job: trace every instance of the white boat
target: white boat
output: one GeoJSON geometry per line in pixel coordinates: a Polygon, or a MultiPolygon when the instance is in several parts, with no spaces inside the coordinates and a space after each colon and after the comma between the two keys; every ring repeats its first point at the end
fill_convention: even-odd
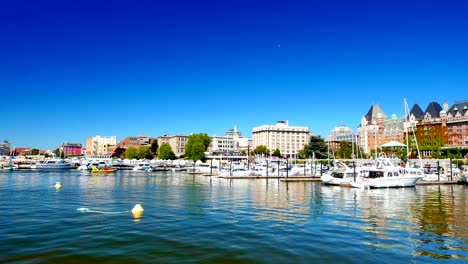
{"type": "Polygon", "coordinates": [[[212,165],[208,163],[198,163],[200,164],[196,164],[195,168],[195,172],[197,172],[205,174],[218,174],[219,172],[219,166],[214,164],[212,165]]]}
{"type": "Polygon", "coordinates": [[[150,172],[154,170],[152,168],[150,164],[151,163],[146,162],[144,163],[139,163],[131,170],[136,171],[146,171],[150,172]]]}
{"type": "Polygon", "coordinates": [[[41,170],[66,170],[71,169],[73,168],[71,164],[67,162],[63,159],[51,158],[53,159],[48,159],[43,162],[38,163],[32,167],[32,169],[41,170]]]}
{"type": "Polygon", "coordinates": [[[320,174],[320,168],[317,168],[315,164],[312,164],[308,163],[306,164],[297,164],[293,165],[290,171],[290,173],[292,176],[311,175],[315,175],[320,174]]]}
{"type": "Polygon", "coordinates": [[[350,185],[350,183],[360,177],[361,167],[352,168],[341,162],[335,162],[334,169],[322,175],[321,178],[322,183],[326,185],[350,185]]]}
{"type": "Polygon", "coordinates": [[[252,176],[254,171],[248,170],[245,168],[233,168],[231,171],[227,170],[222,171],[220,174],[221,177],[231,177],[248,176],[252,176]]]}
{"type": "Polygon", "coordinates": [[[350,185],[354,187],[369,188],[379,188],[402,187],[414,187],[419,180],[423,178],[424,174],[422,170],[418,169],[410,169],[404,168],[397,166],[388,158],[379,158],[374,166],[369,168],[365,176],[360,177],[355,181],[350,182],[350,185]]]}

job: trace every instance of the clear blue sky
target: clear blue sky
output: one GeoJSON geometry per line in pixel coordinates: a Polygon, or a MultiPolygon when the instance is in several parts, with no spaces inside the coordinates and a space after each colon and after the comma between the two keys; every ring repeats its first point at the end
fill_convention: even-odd
{"type": "Polygon", "coordinates": [[[116,135],[118,139],[143,134],[154,137],[166,134],[185,134],[205,132],[211,135],[220,135],[235,125],[245,136],[250,136],[253,127],[265,124],[275,124],[277,120],[289,120],[290,125],[308,126],[311,132],[326,137],[335,126],[343,124],[355,129],[372,104],[377,102],[389,116],[394,113],[400,116],[404,114],[403,101],[406,96],[410,106],[417,102],[424,110],[431,100],[452,103],[468,99],[468,3],[464,1],[332,1],[257,1],[251,0],[197,1],[117,1],[81,0],[35,1],[5,0],[0,5],[0,83],[2,98],[0,130],[0,140],[8,140],[17,147],[49,149],[56,148],[64,141],[84,144],[87,137],[116,135]]]}

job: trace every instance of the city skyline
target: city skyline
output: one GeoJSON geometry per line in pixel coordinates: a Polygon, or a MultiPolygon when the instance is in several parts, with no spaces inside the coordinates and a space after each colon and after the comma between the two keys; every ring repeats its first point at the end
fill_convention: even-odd
{"type": "Polygon", "coordinates": [[[203,133],[220,136],[235,125],[247,137],[251,137],[253,127],[288,119],[290,126],[308,126],[311,133],[326,137],[335,126],[344,125],[356,130],[362,117],[374,103],[379,104],[387,115],[396,114],[400,117],[404,114],[403,99],[407,98],[410,107],[417,102],[424,111],[430,101],[453,103],[467,99],[463,93],[468,86],[468,42],[467,4],[462,1],[397,1],[376,3],[363,1],[299,1],[290,3],[269,1],[185,2],[171,3],[144,1],[138,3],[82,1],[75,3],[60,1],[11,1],[2,7],[0,19],[3,25],[4,42],[0,43],[0,84],[5,100],[2,113],[4,120],[0,126],[0,140],[8,140],[18,147],[53,149],[65,141],[85,144],[86,138],[96,136],[117,136],[118,141],[128,136],[203,133]]]}

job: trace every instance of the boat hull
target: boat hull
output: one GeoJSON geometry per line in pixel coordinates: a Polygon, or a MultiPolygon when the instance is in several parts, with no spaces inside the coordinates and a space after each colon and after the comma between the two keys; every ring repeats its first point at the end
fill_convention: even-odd
{"type": "Polygon", "coordinates": [[[367,181],[363,181],[361,185],[361,186],[371,188],[388,188],[409,187],[414,187],[418,181],[423,177],[419,176],[404,176],[402,177],[389,177],[374,179],[367,179],[367,181]]]}

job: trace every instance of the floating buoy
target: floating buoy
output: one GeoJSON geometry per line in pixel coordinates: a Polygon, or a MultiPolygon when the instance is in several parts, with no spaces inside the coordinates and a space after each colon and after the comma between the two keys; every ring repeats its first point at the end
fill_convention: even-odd
{"type": "Polygon", "coordinates": [[[140,218],[144,210],[142,206],[140,204],[136,204],[131,211],[132,214],[134,218],[140,218]]]}
{"type": "Polygon", "coordinates": [[[60,182],[56,182],[55,187],[57,189],[58,189],[62,188],[62,184],[60,182]]]}

